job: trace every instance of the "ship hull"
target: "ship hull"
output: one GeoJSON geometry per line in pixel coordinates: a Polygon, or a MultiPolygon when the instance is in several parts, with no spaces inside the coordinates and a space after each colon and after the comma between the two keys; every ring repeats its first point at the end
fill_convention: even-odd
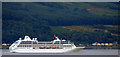
{"type": "Polygon", "coordinates": [[[79,49],[83,49],[85,47],[78,47],[80,48],[67,49],[20,49],[10,50],[10,52],[17,53],[65,53],[75,51],[79,49]]]}

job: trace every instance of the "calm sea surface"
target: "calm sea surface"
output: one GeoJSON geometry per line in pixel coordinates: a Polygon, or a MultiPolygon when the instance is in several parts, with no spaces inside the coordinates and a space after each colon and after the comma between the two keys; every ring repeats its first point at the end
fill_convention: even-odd
{"type": "Polygon", "coordinates": [[[76,52],[66,53],[60,53],[62,54],[58,53],[46,53],[48,54],[42,53],[32,53],[28,54],[30,53],[25,54],[17,53],[10,53],[8,49],[1,49],[0,50],[2,50],[2,55],[118,55],[118,49],[83,49],[76,52]]]}

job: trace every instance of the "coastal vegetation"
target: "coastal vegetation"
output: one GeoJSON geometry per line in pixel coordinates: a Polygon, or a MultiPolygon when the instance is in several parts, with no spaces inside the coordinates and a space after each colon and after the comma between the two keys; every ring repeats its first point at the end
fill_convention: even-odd
{"type": "Polygon", "coordinates": [[[81,2],[73,3],[49,3],[41,2],[37,3],[25,2],[26,3],[20,2],[10,2],[12,3],[3,2],[2,5],[2,13],[3,17],[2,22],[2,43],[12,43],[17,40],[18,40],[19,37],[24,38],[25,35],[27,35],[31,37],[37,37],[39,41],[50,41],[54,39],[52,35],[56,35],[60,37],[60,39],[65,39],[70,40],[76,44],[89,44],[97,42],[108,43],[110,43],[117,42],[119,37],[120,32],[118,26],[119,25],[118,20],[118,10],[120,10],[120,9],[118,6],[119,3],[111,3],[107,2],[101,3],[85,3],[81,2]]]}

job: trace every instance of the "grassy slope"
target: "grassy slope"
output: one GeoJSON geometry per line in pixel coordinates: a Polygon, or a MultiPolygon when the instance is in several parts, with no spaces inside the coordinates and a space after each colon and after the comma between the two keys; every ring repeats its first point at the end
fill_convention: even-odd
{"type": "MultiPolygon", "coordinates": [[[[71,34],[69,33],[74,34],[71,36],[72,40],[77,40],[76,35],[79,35],[79,33],[75,31],[71,31],[71,32],[67,29],[62,28],[65,26],[72,25],[81,25],[88,24],[86,25],[95,24],[116,24],[118,19],[116,18],[118,10],[115,9],[119,7],[117,7],[117,4],[111,3],[3,3],[3,36],[3,41],[11,43],[10,42],[17,40],[17,38],[22,36],[22,37],[26,35],[30,35],[35,37],[39,37],[41,40],[45,40],[53,34],[49,34],[49,32],[55,33],[54,32],[61,34],[60,32],[66,33],[71,34]],[[52,31],[49,30],[49,25],[50,27],[52,31]],[[48,32],[48,34],[46,33],[44,32],[48,32]],[[6,40],[9,39],[11,40],[6,40]],[[56,27],[57,26],[59,27],[56,27]]],[[[84,37],[83,36],[82,42],[87,42],[87,35],[85,40],[84,37]]],[[[89,27],[93,28],[95,27],[91,26],[89,27]]],[[[84,28],[83,26],[82,28],[84,28]]],[[[82,33],[81,35],[83,35],[82,33]]],[[[67,35],[69,36],[71,35],[67,35]]],[[[103,38],[105,38],[104,36],[103,38]]],[[[92,40],[94,40],[93,38],[92,40]]]]}
{"type": "Polygon", "coordinates": [[[91,42],[114,42],[113,40],[114,38],[114,40],[118,38],[116,37],[120,37],[120,31],[118,31],[118,26],[114,25],[100,25],[102,26],[98,25],[97,24],[97,28],[96,25],[83,25],[79,26],[55,26],[50,28],[52,28],[52,32],[57,33],[55,34],[59,34],[59,33],[63,35],[58,35],[63,37],[63,38],[67,37],[67,39],[71,40],[73,41],[72,42],[77,43],[85,43],[86,41],[90,43],[91,43],[90,39],[91,40],[93,41],[91,42]],[[72,37],[72,39],[69,38],[72,37]],[[75,41],[72,40],[77,40],[75,41]],[[80,42],[79,40],[80,38],[80,42]]]}
{"type": "MultiPolygon", "coordinates": [[[[62,32],[75,31],[84,31],[93,32],[99,30],[97,31],[102,31],[109,30],[118,31],[118,26],[116,25],[103,25],[104,28],[101,28],[100,26],[96,28],[95,26],[97,25],[82,25],[80,26],[51,26],[52,31],[55,32],[62,32]]],[[[116,34],[118,34],[117,32],[116,34]]],[[[111,31],[111,33],[112,33],[112,32],[111,31]]]]}

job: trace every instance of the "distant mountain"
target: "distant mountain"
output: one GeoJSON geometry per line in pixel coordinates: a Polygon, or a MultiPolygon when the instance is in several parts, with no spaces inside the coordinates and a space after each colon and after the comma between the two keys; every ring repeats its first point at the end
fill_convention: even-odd
{"type": "Polygon", "coordinates": [[[12,3],[3,2],[2,4],[3,8],[2,6],[3,29],[3,42],[9,42],[9,43],[15,40],[16,40],[16,38],[21,36],[23,37],[25,35],[30,35],[35,37],[39,37],[43,38],[40,40],[45,40],[53,34],[50,34],[51,30],[50,26],[63,26],[80,25],[93,25],[97,24],[110,25],[118,25],[118,10],[120,10],[119,6],[118,8],[118,3],[88,3],[78,2],[70,3],[66,2],[64,3],[56,2],[54,3],[50,2],[46,3],[41,2],[37,3],[25,2],[10,2],[12,3]],[[45,37],[47,38],[44,38],[45,37]],[[8,39],[10,40],[7,40],[8,39]]]}

